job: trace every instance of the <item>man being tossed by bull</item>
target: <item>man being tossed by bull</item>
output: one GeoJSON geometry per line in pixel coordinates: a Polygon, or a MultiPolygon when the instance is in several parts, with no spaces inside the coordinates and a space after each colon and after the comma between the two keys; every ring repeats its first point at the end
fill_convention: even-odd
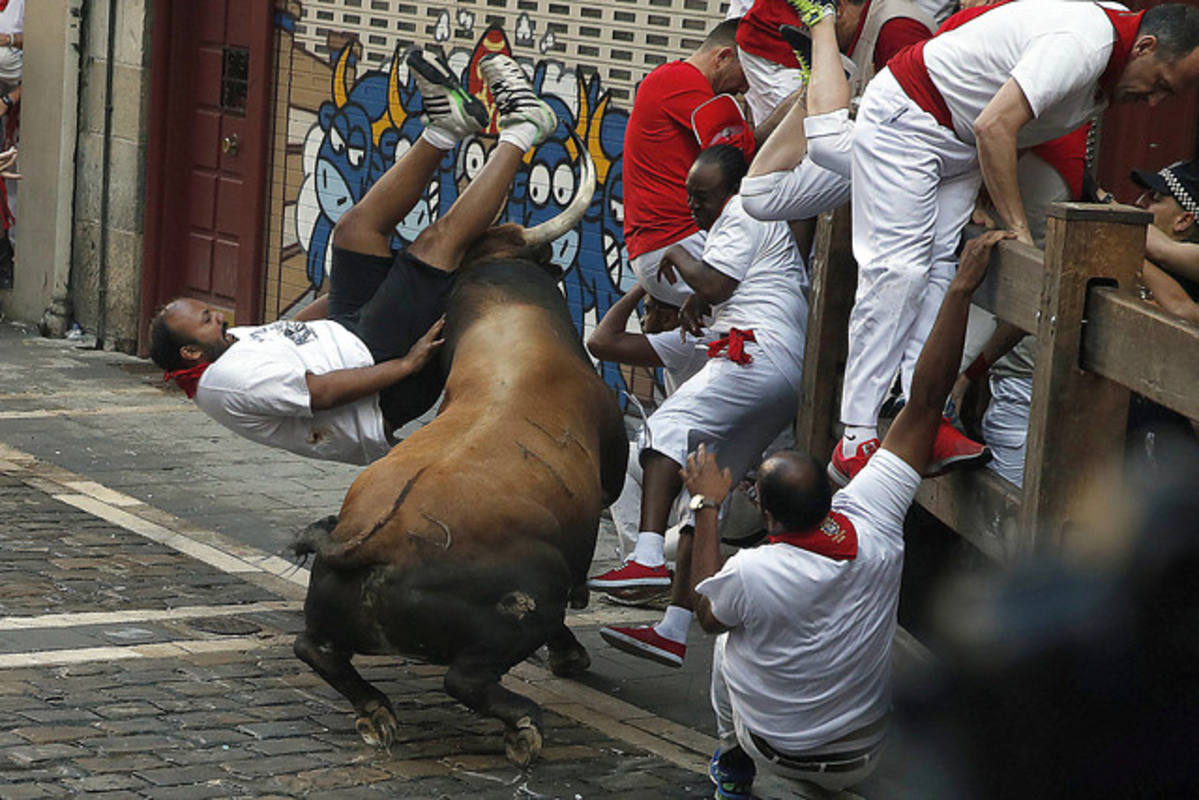
{"type": "Polygon", "coordinates": [[[875,769],[885,739],[890,705],[890,658],[904,552],[903,523],[932,453],[946,399],[958,373],[971,297],[984,277],[993,245],[1016,234],[994,230],[967,244],[917,364],[907,402],[871,460],[835,496],[820,461],[797,451],[779,451],[763,461],[758,474],[759,499],[768,523],[769,544],[736,553],[721,566],[715,512],[734,479],[702,446],[688,458],[682,477],[693,498],[709,500],[697,511],[689,563],[680,558],[677,570],[691,592],[696,615],[705,630],[722,634],[715,640],[711,695],[721,742],[709,768],[719,798],[749,800],[756,764],[785,777],[837,791],[860,782],[875,769]]]}
{"type": "MultiPolygon", "coordinates": [[[[671,283],[681,277],[696,293],[683,307],[691,337],[672,331],[648,336],[624,333],[623,324],[636,299],[622,299],[625,317],[607,315],[588,342],[592,354],[605,360],[683,370],[693,361],[705,362],[646,422],[640,458],[644,472],[640,531],[632,557],[623,566],[590,579],[589,587],[609,592],[672,585],[664,557],[664,534],[671,507],[683,484],[678,474],[686,456],[701,440],[716,444],[719,459],[738,479],[759,460],[764,449],[794,419],[801,376],[807,313],[807,276],[798,250],[786,222],[759,222],[744,212],[737,192],[747,167],[742,151],[726,144],[702,150],[686,178],[689,205],[698,227],[708,232],[701,259],[691,256],[682,246],[671,247],[663,255],[659,272],[671,283]],[[711,334],[702,334],[692,308],[701,300],[713,306],[711,334]]],[[[665,618],[656,626],[630,628],[604,627],[600,633],[606,641],[633,654],[673,666],[681,666],[692,615],[685,580],[676,580],[665,618]]]]}
{"type": "MultiPolygon", "coordinates": [[[[312,457],[365,465],[385,455],[393,443],[391,432],[433,406],[445,382],[442,367],[432,357],[441,343],[442,313],[457,270],[466,261],[502,206],[525,153],[548,136],[559,123],[552,109],[535,95],[521,67],[500,53],[481,60],[480,70],[498,106],[501,133],[487,163],[446,214],[424,229],[409,247],[393,253],[389,242],[397,225],[417,203],[444,156],[460,139],[481,129],[489,119],[482,102],[465,92],[448,68],[413,49],[406,59],[423,97],[429,123],[421,137],[338,222],[334,231],[330,293],[292,320],[229,329],[224,315],[199,301],[181,297],[164,306],[151,325],[151,356],[215,421],[252,440],[312,457]]],[[[535,229],[524,233],[524,244],[535,244],[535,229]]]]}

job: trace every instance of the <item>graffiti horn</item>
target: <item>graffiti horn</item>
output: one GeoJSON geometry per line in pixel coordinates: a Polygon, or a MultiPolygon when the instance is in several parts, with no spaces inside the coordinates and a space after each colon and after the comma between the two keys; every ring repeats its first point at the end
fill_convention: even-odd
{"type": "Polygon", "coordinates": [[[596,169],[592,158],[584,143],[575,132],[571,131],[571,136],[575,141],[581,156],[580,163],[580,178],[578,190],[570,205],[556,216],[525,231],[524,238],[527,245],[534,246],[554,241],[579,223],[590,204],[596,185],[596,169]]]}

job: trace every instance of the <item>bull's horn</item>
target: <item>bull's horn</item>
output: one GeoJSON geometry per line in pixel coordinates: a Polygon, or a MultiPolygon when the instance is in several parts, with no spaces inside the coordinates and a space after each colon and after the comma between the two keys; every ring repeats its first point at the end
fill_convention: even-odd
{"type": "Polygon", "coordinates": [[[576,195],[568,207],[551,219],[527,229],[524,235],[526,245],[535,246],[554,241],[579,223],[589,206],[596,187],[596,169],[592,158],[585,144],[573,130],[569,132],[576,145],[581,156],[580,165],[580,181],[576,195]]]}

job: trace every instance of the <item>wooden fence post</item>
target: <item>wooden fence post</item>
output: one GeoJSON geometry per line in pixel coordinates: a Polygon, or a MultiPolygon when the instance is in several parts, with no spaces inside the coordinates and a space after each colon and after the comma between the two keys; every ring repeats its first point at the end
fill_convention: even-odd
{"type": "Polygon", "coordinates": [[[1128,409],[1128,389],[1080,368],[1080,354],[1088,286],[1116,284],[1121,292],[1132,292],[1143,260],[1146,226],[1152,215],[1130,207],[1059,203],[1049,213],[1037,337],[1037,345],[1023,487],[1018,553],[1061,549],[1070,522],[1079,518],[1081,507],[1105,467],[1122,456],[1128,409]]]}
{"type": "Polygon", "coordinates": [[[847,204],[836,210],[821,215],[817,228],[816,241],[809,278],[811,284],[801,394],[796,426],[796,446],[819,459],[828,458],[834,444],[834,425],[839,422],[839,404],[842,376],[848,348],[847,331],[856,288],[857,268],[852,253],[851,226],[851,207],[847,204]]]}

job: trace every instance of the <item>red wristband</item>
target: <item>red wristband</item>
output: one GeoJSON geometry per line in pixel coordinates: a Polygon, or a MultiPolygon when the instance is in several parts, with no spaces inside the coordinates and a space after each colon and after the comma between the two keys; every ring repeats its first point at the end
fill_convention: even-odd
{"type": "Polygon", "coordinates": [[[976,381],[987,374],[990,365],[981,353],[966,369],[963,374],[971,381],[976,381]]]}

